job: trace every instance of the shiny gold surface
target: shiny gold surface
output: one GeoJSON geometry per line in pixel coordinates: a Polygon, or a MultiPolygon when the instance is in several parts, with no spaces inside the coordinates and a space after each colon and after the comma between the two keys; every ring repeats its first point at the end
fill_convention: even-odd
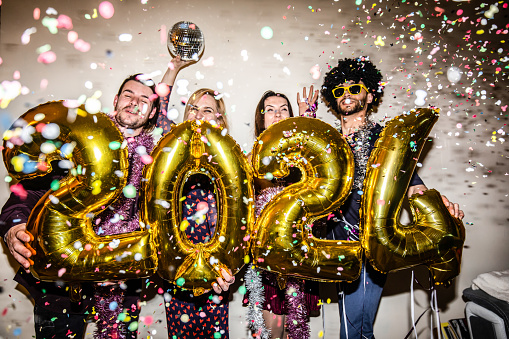
{"type": "Polygon", "coordinates": [[[90,115],[83,108],[73,109],[65,107],[62,102],[49,102],[31,109],[20,117],[30,126],[53,123],[60,127],[60,135],[51,142],[75,145],[71,152],[64,156],[58,149],[47,155],[41,154],[40,145],[47,141],[38,130],[32,134],[33,142],[3,149],[4,161],[11,175],[19,179],[29,179],[46,173],[41,170],[28,174],[15,171],[10,165],[12,158],[20,154],[25,154],[33,161],[41,163],[62,159],[70,160],[74,165],[67,176],[60,181],[60,187],[54,191],[50,190],[42,197],[30,215],[27,228],[34,236],[35,240],[29,244],[38,252],[32,257],[34,264],[30,271],[38,278],[44,280],[85,281],[98,281],[108,279],[124,279],[152,275],[156,270],[156,257],[150,242],[150,234],[148,230],[121,235],[99,237],[94,231],[91,224],[92,216],[99,213],[117,198],[125,185],[128,171],[127,148],[110,149],[110,142],[123,142],[122,135],[110,119],[102,113],[90,115]],[[138,252],[141,256],[140,260],[133,259],[138,252]],[[33,120],[37,113],[38,121],[33,120]],[[118,173],[124,174],[119,178],[118,173]],[[117,243],[110,243],[115,239],[117,243]],[[44,116],[41,120],[41,112],[44,116]]]}
{"type": "Polygon", "coordinates": [[[152,154],[154,162],[145,168],[141,199],[142,205],[142,217],[154,232],[159,260],[158,273],[165,279],[194,290],[196,295],[211,289],[212,285],[220,275],[219,268],[229,268],[235,274],[244,266],[244,258],[249,252],[249,238],[254,220],[252,176],[250,166],[240,148],[230,136],[221,134],[224,129],[214,127],[207,122],[199,121],[187,121],[171,128],[171,132],[164,136],[159,142],[152,154]],[[193,173],[200,173],[208,175],[215,182],[218,219],[215,233],[209,242],[200,244],[193,244],[187,237],[182,223],[181,190],[186,178],[193,173]],[[169,203],[169,209],[164,207],[161,201],[169,203]]]}
{"type": "Polygon", "coordinates": [[[437,283],[446,283],[459,274],[462,247],[465,237],[465,231],[462,221],[453,217],[443,203],[440,194],[434,190],[425,191],[422,195],[416,192],[409,200],[414,219],[410,225],[402,225],[399,221],[401,205],[406,194],[411,177],[423,146],[430,131],[438,118],[438,110],[430,109],[420,109],[394,118],[388,123],[376,143],[368,163],[361,209],[361,241],[367,257],[378,270],[385,272],[421,264],[428,265],[437,283]]]}
{"type": "Polygon", "coordinates": [[[300,181],[287,187],[277,195],[266,205],[256,223],[254,241],[252,245],[253,261],[259,267],[279,274],[324,281],[353,280],[360,274],[361,242],[321,240],[314,238],[306,225],[340,207],[350,192],[353,181],[354,169],[353,156],[349,146],[340,133],[333,127],[317,119],[297,117],[286,119],[271,126],[261,134],[254,146],[252,153],[252,163],[256,177],[264,178],[268,173],[276,177],[283,177],[288,174],[288,166],[297,166],[303,175],[300,181]]]}

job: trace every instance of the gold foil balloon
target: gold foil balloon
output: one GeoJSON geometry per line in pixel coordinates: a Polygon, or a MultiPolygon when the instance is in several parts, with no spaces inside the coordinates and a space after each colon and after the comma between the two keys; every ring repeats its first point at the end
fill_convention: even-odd
{"type": "Polygon", "coordinates": [[[462,247],[465,236],[462,222],[451,215],[443,203],[440,194],[434,190],[425,191],[422,195],[416,192],[409,200],[414,219],[411,225],[402,225],[399,221],[402,202],[406,194],[410,180],[420,153],[428,135],[438,117],[438,110],[430,109],[420,109],[394,118],[388,123],[376,143],[368,162],[361,207],[361,241],[366,254],[376,269],[386,272],[425,263],[431,270],[437,283],[445,283],[459,274],[462,247]]]}
{"type": "Polygon", "coordinates": [[[167,46],[170,53],[173,57],[179,55],[183,61],[193,60],[198,60],[202,54],[205,46],[205,42],[203,34],[199,27],[193,23],[188,21],[180,21],[173,25],[168,34],[167,46]]]}
{"type": "Polygon", "coordinates": [[[361,249],[360,242],[323,240],[315,239],[305,225],[339,208],[348,195],[352,186],[354,173],[353,155],[348,144],[336,129],[320,120],[302,117],[286,119],[271,126],[260,135],[252,150],[252,163],[256,177],[283,177],[289,173],[288,168],[294,165],[302,171],[302,180],[287,187],[267,203],[256,223],[255,239],[252,244],[253,262],[261,268],[284,275],[324,281],[353,280],[359,276],[361,264],[361,249]]]}
{"type": "Polygon", "coordinates": [[[29,244],[37,251],[30,271],[41,280],[85,281],[98,281],[106,279],[124,279],[155,274],[156,257],[151,244],[149,230],[120,235],[99,237],[94,231],[91,224],[92,216],[99,213],[119,196],[125,184],[128,171],[127,149],[121,146],[124,138],[112,121],[104,114],[89,114],[82,108],[67,108],[63,102],[49,102],[29,110],[15,123],[15,127],[6,135],[9,140],[4,143],[4,161],[10,174],[18,179],[29,179],[51,171],[50,161],[59,160],[59,167],[69,168],[69,174],[55,187],[44,195],[33,210],[28,221],[27,229],[36,239],[29,244]],[[18,163],[21,158],[26,160],[23,166],[18,163]]]}
{"type": "Polygon", "coordinates": [[[163,278],[186,288],[192,289],[197,296],[211,289],[212,285],[220,275],[220,268],[231,269],[234,274],[242,268],[249,249],[249,235],[251,234],[254,216],[252,178],[250,167],[240,148],[224,129],[214,127],[206,121],[185,121],[174,127],[160,141],[152,153],[153,163],[145,168],[142,195],[142,217],[150,226],[153,231],[159,254],[159,265],[158,272],[163,278]],[[218,219],[214,235],[209,242],[193,244],[187,237],[185,230],[187,220],[183,222],[181,201],[183,186],[188,177],[196,173],[207,174],[215,182],[218,219]]]}

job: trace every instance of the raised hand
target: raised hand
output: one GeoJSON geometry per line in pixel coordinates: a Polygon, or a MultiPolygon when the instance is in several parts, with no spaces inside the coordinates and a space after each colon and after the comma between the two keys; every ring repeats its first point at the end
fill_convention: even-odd
{"type": "Polygon", "coordinates": [[[303,116],[314,117],[314,113],[315,113],[317,108],[318,90],[314,91],[313,85],[311,85],[308,94],[305,86],[303,89],[303,96],[302,94],[303,99],[301,102],[300,97],[300,93],[297,93],[297,101],[299,108],[299,116],[303,116]]]}

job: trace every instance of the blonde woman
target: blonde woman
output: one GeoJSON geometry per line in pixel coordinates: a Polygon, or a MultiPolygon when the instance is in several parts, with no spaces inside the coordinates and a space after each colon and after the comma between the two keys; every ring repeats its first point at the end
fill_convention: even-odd
{"type": "MultiPolygon", "coordinates": [[[[165,282],[165,290],[172,298],[166,298],[166,312],[169,338],[177,337],[181,339],[192,338],[228,338],[228,315],[229,287],[235,280],[233,274],[222,269],[222,278],[218,278],[211,286],[213,290],[200,296],[194,296],[191,290],[184,290],[173,284],[165,282]]],[[[189,225],[186,229],[187,237],[194,243],[206,243],[213,237],[217,223],[217,208],[214,190],[214,185],[206,175],[192,175],[184,185],[182,207],[183,214],[182,218],[188,219],[189,225]]],[[[221,126],[227,128],[227,121],[224,101],[216,91],[205,87],[194,92],[190,97],[186,105],[183,120],[204,120],[209,122],[213,125],[221,126]]]]}

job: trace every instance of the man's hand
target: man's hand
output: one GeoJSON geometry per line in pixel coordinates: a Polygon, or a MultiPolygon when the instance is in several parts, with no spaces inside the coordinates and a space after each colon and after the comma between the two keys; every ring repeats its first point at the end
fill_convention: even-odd
{"type": "Polygon", "coordinates": [[[26,272],[29,272],[30,265],[33,265],[34,263],[30,258],[31,256],[36,254],[36,252],[28,243],[29,241],[33,241],[34,239],[33,235],[30,232],[26,231],[26,224],[24,223],[13,226],[6,234],[5,240],[8,247],[15,260],[22,266],[24,267],[26,272]]]}
{"type": "Polygon", "coordinates": [[[213,289],[217,294],[221,294],[223,291],[227,291],[229,288],[229,286],[235,282],[235,278],[232,273],[231,270],[226,271],[223,267],[220,272],[223,278],[219,277],[217,279],[217,283],[213,283],[213,289]]]}
{"type": "Polygon", "coordinates": [[[443,202],[448,209],[451,215],[461,220],[464,216],[464,212],[463,211],[459,209],[459,204],[450,202],[447,198],[446,196],[442,195],[442,198],[443,202]]]}

